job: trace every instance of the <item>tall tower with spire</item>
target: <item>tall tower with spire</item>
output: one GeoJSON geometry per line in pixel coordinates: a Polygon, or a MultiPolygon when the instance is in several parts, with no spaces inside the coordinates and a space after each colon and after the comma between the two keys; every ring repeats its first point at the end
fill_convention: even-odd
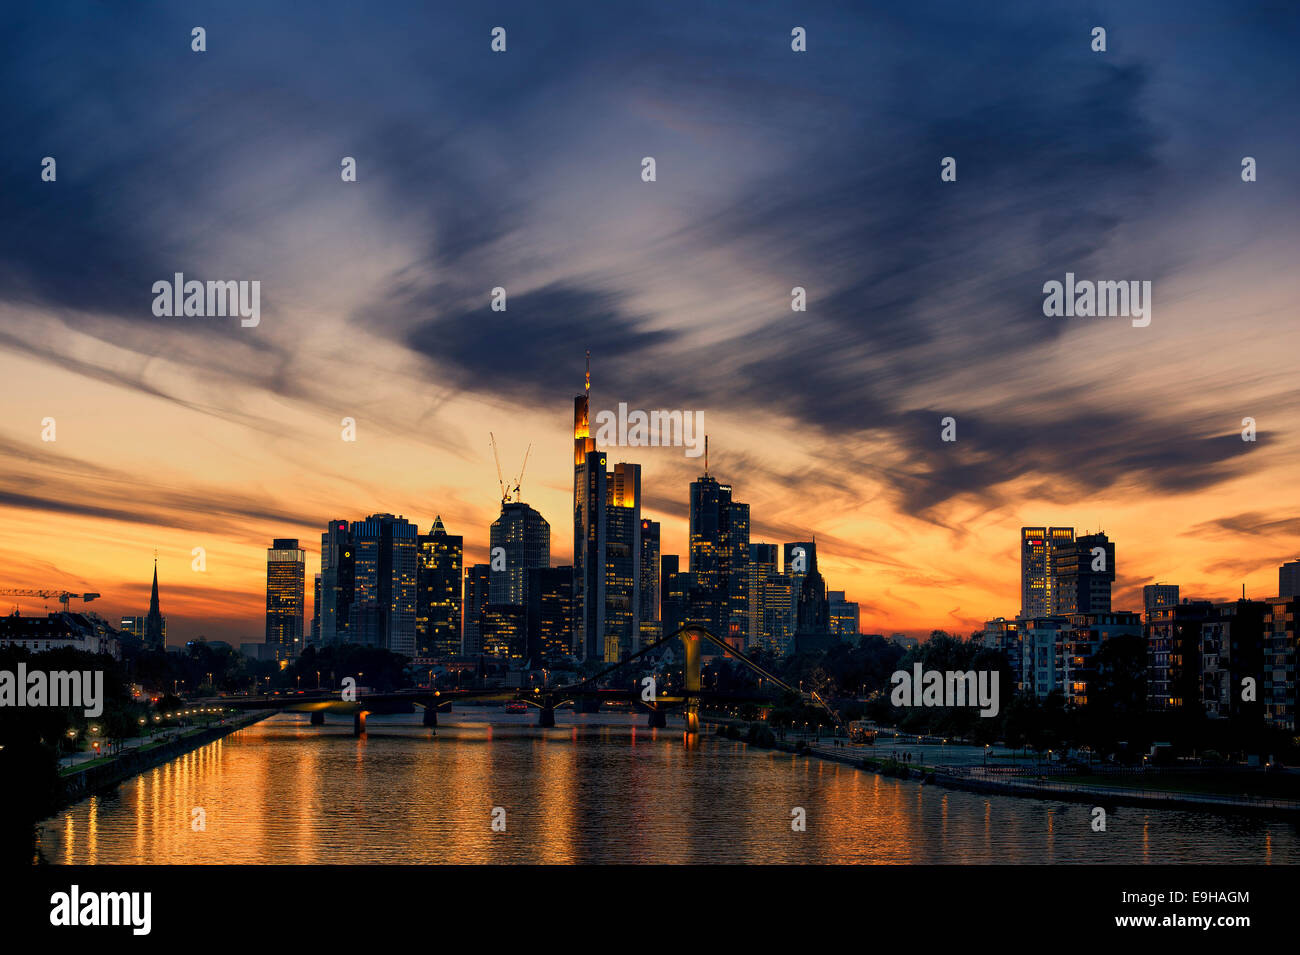
{"type": "Polygon", "coordinates": [[[597,451],[589,426],[590,354],[587,350],[584,392],[574,398],[574,536],[572,601],[574,654],[580,660],[591,659],[602,660],[604,655],[605,607],[605,562],[607,481],[605,455],[597,451]]]}
{"type": "Polygon", "coordinates": [[[160,650],[165,649],[165,627],[164,620],[160,612],[157,567],[157,558],[155,554],[155,559],[150,604],[145,623],[144,642],[146,648],[160,650]]]}

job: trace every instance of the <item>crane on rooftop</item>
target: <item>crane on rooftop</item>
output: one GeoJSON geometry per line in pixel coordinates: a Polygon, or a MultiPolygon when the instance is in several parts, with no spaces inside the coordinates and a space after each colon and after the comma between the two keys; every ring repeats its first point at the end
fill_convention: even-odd
{"type": "Polygon", "coordinates": [[[498,476],[498,480],[501,492],[501,500],[503,505],[510,502],[512,493],[516,503],[521,501],[521,483],[531,449],[531,442],[526,451],[520,471],[512,483],[508,485],[504,480],[503,473],[501,469],[497,444],[493,433],[489,432],[498,476]]]}
{"type": "Polygon", "coordinates": [[[77,599],[87,603],[101,597],[100,593],[77,593],[58,590],[28,589],[0,589],[0,596],[15,596],[38,597],[46,599],[56,598],[61,605],[64,612],[69,611],[71,599],[77,599]]]}

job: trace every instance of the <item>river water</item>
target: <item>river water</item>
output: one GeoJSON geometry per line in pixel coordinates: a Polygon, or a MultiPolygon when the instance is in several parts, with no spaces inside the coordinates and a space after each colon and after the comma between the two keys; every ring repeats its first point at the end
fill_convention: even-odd
{"type": "Polygon", "coordinates": [[[533,715],[465,707],[441,717],[437,730],[419,726],[419,716],[370,716],[365,737],[353,738],[351,718],[312,728],[305,714],[279,714],[123,783],[114,794],[86,799],[45,822],[39,851],[51,863],[713,863],[1300,863],[1300,827],[1288,821],[1129,807],[1110,808],[1105,832],[1093,832],[1091,808],[1083,804],[958,792],[880,776],[828,761],[757,749],[707,734],[688,750],[679,727],[651,730],[633,715],[557,713],[557,728],[536,729],[533,715]],[[801,808],[806,830],[791,827],[801,808]]]}

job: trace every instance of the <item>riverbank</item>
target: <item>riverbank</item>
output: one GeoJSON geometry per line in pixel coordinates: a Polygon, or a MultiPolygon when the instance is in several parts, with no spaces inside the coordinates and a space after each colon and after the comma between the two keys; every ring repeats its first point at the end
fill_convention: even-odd
{"type": "Polygon", "coordinates": [[[59,778],[62,789],[58,805],[59,810],[97,793],[112,789],[128,779],[152,768],[262,720],[276,711],[266,710],[241,715],[218,724],[195,728],[178,736],[126,750],[112,757],[98,759],[87,765],[70,767],[61,772],[59,778]]]}
{"type": "MultiPolygon", "coordinates": [[[[1129,805],[1238,814],[1245,813],[1300,818],[1300,800],[1149,787],[1132,785],[1127,777],[1110,786],[1085,784],[1039,775],[1008,775],[986,767],[903,763],[875,755],[866,747],[850,745],[842,740],[818,741],[777,739],[770,748],[841,763],[881,775],[913,780],[963,791],[1075,802],[1106,806],[1129,805]]],[[[713,725],[745,726],[744,721],[712,720],[713,725]]],[[[1162,778],[1152,773],[1153,780],[1162,778]]]]}

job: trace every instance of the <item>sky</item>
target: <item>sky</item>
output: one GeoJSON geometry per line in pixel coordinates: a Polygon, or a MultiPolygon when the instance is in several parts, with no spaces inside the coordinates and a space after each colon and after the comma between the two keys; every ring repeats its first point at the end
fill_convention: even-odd
{"type": "MultiPolygon", "coordinates": [[[[0,516],[0,587],[97,591],[105,617],[146,613],[155,550],[170,641],[263,638],[266,549],[275,537],[299,537],[308,551],[308,594],[325,522],[386,511],[466,537],[466,563],[483,561],[500,498],[489,431],[511,478],[531,445],[521,493],[552,524],[552,563],[572,559],[572,403],[592,351],[592,407],[693,410],[710,434],[710,471],[751,507],[752,541],[817,540],[821,573],[860,605],[863,632],[966,633],[1019,610],[1019,527],[1046,523],[1106,532],[1116,544],[1115,609],[1141,609],[1141,585],[1161,581],[1213,600],[1276,594],[1278,564],[1300,555],[1297,341],[1299,14],[1291,3],[903,3],[422,4],[136,3],[129,18],[108,4],[14,3],[0,11],[0,516]],[[260,281],[261,319],[154,316],[152,285],[179,272],[190,279],[260,281]],[[1077,278],[1152,282],[1152,320],[1044,316],[1043,284],[1077,278]],[[507,289],[506,311],[490,310],[492,288],[507,289]],[[807,311],[791,310],[793,287],[807,289],[807,311]],[[794,27],[806,28],[807,52],[790,49],[794,27]],[[956,181],[940,180],[942,158],[956,159],[956,181]],[[356,182],[339,175],[343,156],[356,159],[356,182]],[[956,441],[941,441],[942,418],[955,418],[956,441]],[[642,158],[655,157],[656,181],[642,181],[642,158]],[[193,27],[206,29],[206,51],[191,50],[193,27]],[[495,26],[506,29],[506,51],[490,49],[495,26]],[[1257,181],[1242,181],[1245,156],[1256,159],[1257,181]],[[56,159],[56,180],[42,181],[43,158],[56,159]]],[[[609,448],[609,458],[643,465],[643,513],[663,523],[664,553],[685,554],[688,487],[702,467],[679,448],[609,448]]],[[[43,600],[5,597],[6,607],[41,613],[43,600]]]]}

